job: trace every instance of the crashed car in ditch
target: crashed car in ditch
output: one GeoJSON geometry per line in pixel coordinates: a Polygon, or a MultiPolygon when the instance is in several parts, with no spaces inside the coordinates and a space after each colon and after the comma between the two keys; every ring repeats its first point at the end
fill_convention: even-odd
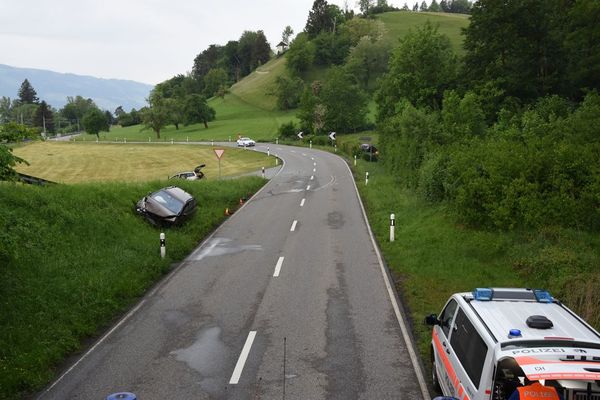
{"type": "Polygon", "coordinates": [[[176,179],[195,180],[199,180],[203,178],[204,178],[205,174],[200,170],[205,167],[205,164],[203,164],[198,166],[193,170],[195,171],[189,171],[181,172],[169,177],[169,179],[176,179]]]}
{"type": "Polygon", "coordinates": [[[138,201],[135,207],[136,212],[146,218],[152,224],[158,226],[168,226],[179,225],[186,221],[195,213],[197,204],[194,197],[180,188],[175,186],[170,186],[149,194],[138,201]]]}

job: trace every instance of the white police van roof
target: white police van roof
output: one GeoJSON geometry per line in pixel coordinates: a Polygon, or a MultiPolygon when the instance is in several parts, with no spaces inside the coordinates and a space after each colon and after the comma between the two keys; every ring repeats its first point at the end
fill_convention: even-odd
{"type": "Polygon", "coordinates": [[[470,305],[488,331],[495,338],[496,342],[503,343],[519,341],[566,340],[595,343],[600,345],[600,334],[578,316],[548,294],[549,298],[545,298],[541,301],[537,299],[534,291],[529,289],[491,288],[492,294],[491,299],[479,299],[476,293],[462,293],[461,295],[470,305]],[[543,316],[551,321],[553,326],[547,329],[542,329],[529,327],[526,321],[530,317],[536,315],[543,316]],[[519,330],[521,337],[509,337],[509,332],[514,329],[519,330]]]}

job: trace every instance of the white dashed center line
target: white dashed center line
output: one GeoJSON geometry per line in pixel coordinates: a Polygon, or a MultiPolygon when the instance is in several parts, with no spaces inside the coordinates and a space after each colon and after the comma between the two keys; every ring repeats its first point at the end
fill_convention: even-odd
{"type": "Polygon", "coordinates": [[[301,200],[300,207],[303,207],[305,203],[305,200],[307,199],[304,198],[301,200]]]}
{"type": "Polygon", "coordinates": [[[315,169],[314,167],[313,172],[316,172],[316,168],[315,169]]]}
{"type": "Polygon", "coordinates": [[[310,185],[308,185],[306,189],[307,191],[310,190],[310,185]]]}
{"type": "Polygon", "coordinates": [[[256,331],[250,331],[241,353],[230,380],[228,384],[238,384],[240,378],[246,361],[256,335],[256,331]]]}
{"type": "Polygon", "coordinates": [[[310,180],[313,180],[314,178],[314,176],[312,176],[311,175],[310,180]]]}
{"type": "Polygon", "coordinates": [[[298,221],[296,220],[294,220],[291,227],[290,231],[293,232],[294,232],[298,221]]]}
{"type": "Polygon", "coordinates": [[[281,269],[284,259],[284,257],[279,257],[278,261],[277,262],[273,276],[274,277],[278,277],[280,273],[281,269]]]}

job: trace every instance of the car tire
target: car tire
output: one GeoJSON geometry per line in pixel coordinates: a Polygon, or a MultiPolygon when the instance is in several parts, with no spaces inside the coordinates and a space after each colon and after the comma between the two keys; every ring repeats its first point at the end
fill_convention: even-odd
{"type": "Polygon", "coordinates": [[[440,394],[442,393],[437,372],[435,357],[435,356],[432,348],[431,359],[431,367],[432,385],[435,392],[435,393],[440,394]]]}

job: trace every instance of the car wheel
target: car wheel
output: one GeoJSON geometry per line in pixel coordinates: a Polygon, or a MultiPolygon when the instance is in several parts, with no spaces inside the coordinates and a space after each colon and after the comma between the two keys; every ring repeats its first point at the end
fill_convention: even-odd
{"type": "Polygon", "coordinates": [[[431,362],[431,366],[432,382],[434,391],[438,394],[441,394],[441,387],[439,383],[439,379],[438,378],[436,365],[435,356],[432,348],[431,362]]]}

